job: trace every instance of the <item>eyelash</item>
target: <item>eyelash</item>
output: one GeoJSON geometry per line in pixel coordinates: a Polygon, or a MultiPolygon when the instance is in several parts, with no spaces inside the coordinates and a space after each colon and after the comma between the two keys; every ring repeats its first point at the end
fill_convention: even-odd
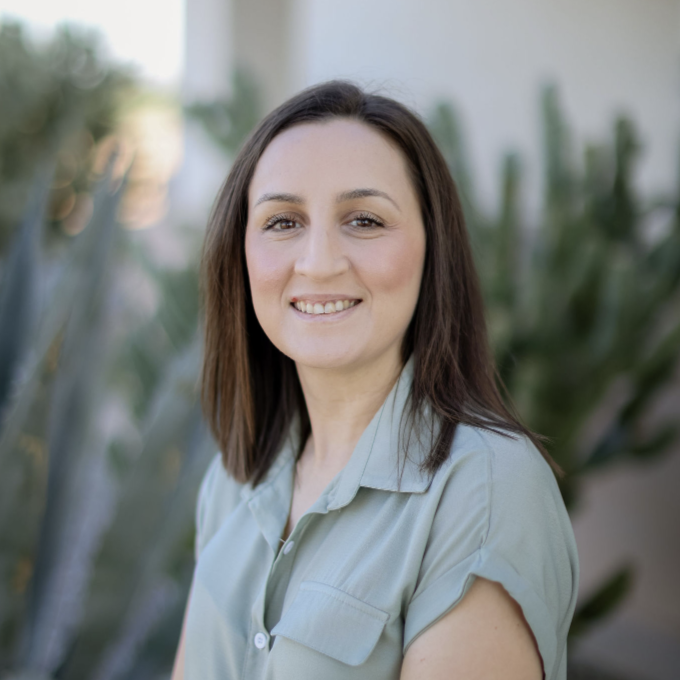
{"type": "MultiPolygon", "coordinates": [[[[376,227],[383,227],[385,223],[374,216],[368,213],[363,212],[354,217],[352,221],[356,220],[365,221],[369,221],[374,224],[370,227],[357,227],[360,229],[368,229],[376,227]]],[[[295,222],[295,217],[288,214],[279,214],[271,217],[265,224],[265,229],[272,229],[277,224],[282,221],[295,222]]],[[[286,228],[282,231],[288,230],[286,228]]]]}
{"type": "MultiPolygon", "coordinates": [[[[384,227],[384,222],[383,222],[369,213],[361,213],[355,217],[354,220],[360,220],[373,222],[373,227],[384,227]]],[[[362,227],[362,229],[366,229],[368,227],[362,227]]]]}
{"type": "Polygon", "coordinates": [[[295,217],[291,215],[285,214],[278,214],[271,217],[265,224],[265,229],[270,229],[275,226],[278,222],[282,221],[286,221],[295,222],[295,217]]]}

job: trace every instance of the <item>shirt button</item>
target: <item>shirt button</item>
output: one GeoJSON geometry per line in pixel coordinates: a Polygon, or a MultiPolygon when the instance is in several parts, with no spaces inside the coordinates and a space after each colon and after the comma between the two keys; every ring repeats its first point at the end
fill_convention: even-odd
{"type": "Polygon", "coordinates": [[[267,636],[259,631],[254,637],[254,642],[255,646],[259,649],[263,649],[267,644],[267,636]]]}
{"type": "Polygon", "coordinates": [[[288,554],[292,549],[294,545],[294,541],[290,541],[284,546],[283,550],[283,554],[288,554]]]}

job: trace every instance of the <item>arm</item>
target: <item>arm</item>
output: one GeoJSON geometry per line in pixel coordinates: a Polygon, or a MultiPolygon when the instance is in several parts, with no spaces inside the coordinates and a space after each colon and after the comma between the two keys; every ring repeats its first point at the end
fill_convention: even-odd
{"type": "Polygon", "coordinates": [[[477,577],[461,601],[437,622],[418,636],[408,648],[404,658],[400,680],[540,680],[543,676],[542,663],[535,640],[518,604],[511,598],[500,584],[477,577]]]}

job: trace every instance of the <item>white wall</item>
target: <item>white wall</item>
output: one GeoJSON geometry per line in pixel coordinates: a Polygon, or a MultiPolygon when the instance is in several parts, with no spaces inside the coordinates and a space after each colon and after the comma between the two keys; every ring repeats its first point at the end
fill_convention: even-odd
{"type": "Polygon", "coordinates": [[[535,203],[540,173],[539,85],[551,79],[559,85],[566,113],[582,139],[601,140],[610,133],[612,119],[617,111],[629,112],[640,126],[646,150],[640,180],[645,190],[671,189],[677,176],[680,141],[680,2],[674,0],[464,0],[342,0],[297,0],[300,30],[291,48],[298,52],[294,82],[297,88],[333,77],[349,77],[371,85],[387,86],[387,91],[424,111],[436,97],[454,100],[463,115],[482,196],[490,199],[495,196],[500,153],[510,148],[521,150],[527,162],[535,203]]]}
{"type": "MultiPolygon", "coordinates": [[[[234,9],[231,2],[223,0],[185,0],[185,60],[181,91],[181,103],[207,102],[229,96],[235,59],[233,34],[234,28],[234,9]]],[[[183,127],[183,156],[181,166],[170,185],[170,209],[169,220],[173,223],[203,227],[218,189],[228,170],[229,163],[220,149],[216,148],[197,122],[185,117],[183,127]]]]}
{"type": "Polygon", "coordinates": [[[637,183],[647,195],[671,191],[677,182],[680,163],[680,0],[397,0],[187,0],[187,33],[185,91],[207,99],[224,94],[225,73],[236,62],[251,68],[262,84],[268,110],[302,87],[334,77],[346,77],[393,95],[425,114],[436,98],[452,100],[462,114],[480,197],[490,209],[496,204],[500,158],[506,150],[519,150],[525,161],[530,215],[535,215],[540,201],[541,153],[539,94],[542,83],[555,82],[559,87],[564,112],[573,126],[578,143],[607,140],[616,114],[624,111],[636,121],[644,147],[637,183]]]}
{"type": "Polygon", "coordinates": [[[234,12],[234,50],[236,63],[247,67],[263,88],[264,105],[268,111],[292,94],[296,85],[291,81],[291,57],[290,42],[291,38],[292,0],[232,0],[234,12]]]}

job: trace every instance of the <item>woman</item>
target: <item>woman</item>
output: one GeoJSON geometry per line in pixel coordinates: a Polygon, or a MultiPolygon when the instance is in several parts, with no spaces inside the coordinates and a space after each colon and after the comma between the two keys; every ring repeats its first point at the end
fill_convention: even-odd
{"type": "Polygon", "coordinates": [[[203,479],[197,506],[196,567],[173,676],[190,680],[259,679],[283,680],[493,678],[566,679],[566,639],[578,587],[578,563],[573,534],[548,458],[539,441],[502,403],[489,353],[482,304],[459,200],[444,160],[421,121],[405,107],[387,98],[366,93],[351,83],[335,81],[310,88],[286,102],[261,123],[240,152],[216,202],[204,243],[203,279],[206,313],[202,404],[220,449],[203,479]]]}

